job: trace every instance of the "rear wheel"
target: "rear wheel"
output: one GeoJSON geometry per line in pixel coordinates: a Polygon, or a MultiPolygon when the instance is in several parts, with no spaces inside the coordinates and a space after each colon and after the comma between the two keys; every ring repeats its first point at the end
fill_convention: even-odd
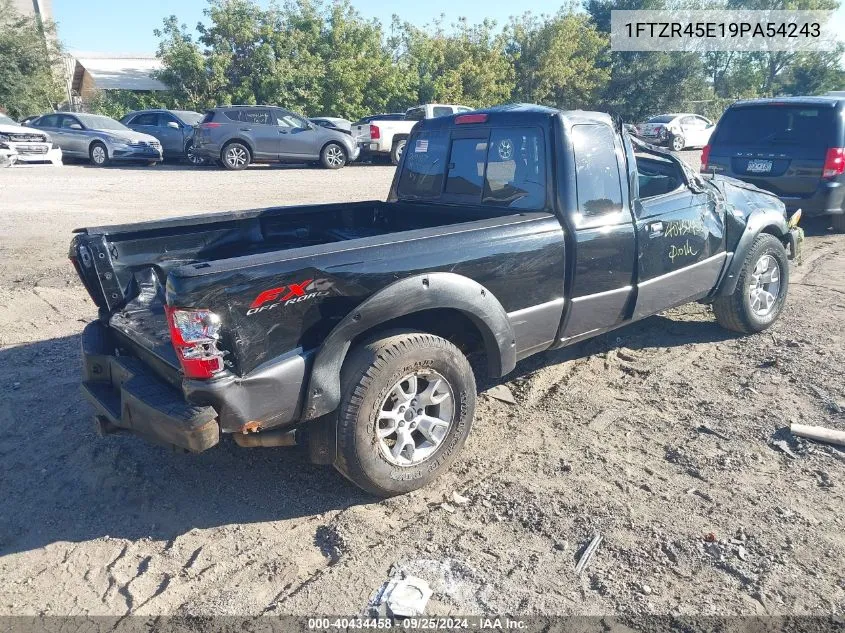
{"type": "Polygon", "coordinates": [[[789,264],[785,248],[777,238],[769,234],[761,234],[755,240],[746,258],[738,279],[737,287],[731,295],[717,298],[712,305],[719,324],[728,329],[743,333],[752,333],[761,331],[772,325],[780,315],[786,300],[789,280],[789,264]]]}
{"type": "Polygon", "coordinates": [[[322,150],[320,156],[320,161],[323,167],[330,169],[339,169],[345,166],[347,161],[346,151],[337,143],[328,143],[322,150]]]}
{"type": "Polygon", "coordinates": [[[91,164],[97,167],[102,167],[107,165],[109,161],[108,151],[104,143],[96,142],[90,146],[89,155],[91,164]]]}
{"type": "Polygon", "coordinates": [[[670,141],[672,149],[677,152],[681,151],[685,148],[686,144],[685,138],[680,134],[673,134],[670,141]]]}
{"type": "Polygon", "coordinates": [[[845,233],[845,214],[838,214],[836,215],[832,215],[831,218],[832,227],[836,232],[845,233]]]}
{"type": "Polygon", "coordinates": [[[243,170],[251,163],[251,155],[248,147],[239,142],[231,142],[224,147],[221,153],[221,162],[226,169],[233,170],[243,170]]]}
{"type": "Polygon", "coordinates": [[[390,156],[392,165],[398,165],[404,152],[407,143],[407,139],[400,139],[395,141],[392,147],[390,156]]]}
{"type": "Polygon", "coordinates": [[[396,330],[357,347],[345,362],[341,377],[342,396],[336,423],[338,452],[335,467],[355,484],[374,495],[385,497],[406,493],[424,486],[450,467],[469,435],[475,406],[476,388],[472,370],[465,356],[453,345],[441,337],[410,330],[396,330]]]}

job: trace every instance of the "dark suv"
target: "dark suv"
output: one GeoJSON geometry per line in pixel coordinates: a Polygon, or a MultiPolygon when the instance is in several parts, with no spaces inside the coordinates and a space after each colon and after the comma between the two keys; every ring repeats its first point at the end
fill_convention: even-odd
{"type": "Polygon", "coordinates": [[[728,108],[722,116],[708,145],[703,150],[701,171],[736,177],[777,194],[791,212],[802,208],[804,216],[830,215],[835,230],[845,231],[845,115],[845,97],[791,97],[740,101],[728,108]]]}
{"type": "Polygon", "coordinates": [[[194,148],[198,155],[207,160],[220,163],[228,169],[237,170],[244,169],[252,162],[318,162],[328,169],[338,169],[358,158],[359,150],[351,136],[342,132],[318,126],[298,115],[278,107],[270,106],[228,106],[209,109],[194,133],[194,148]]]}

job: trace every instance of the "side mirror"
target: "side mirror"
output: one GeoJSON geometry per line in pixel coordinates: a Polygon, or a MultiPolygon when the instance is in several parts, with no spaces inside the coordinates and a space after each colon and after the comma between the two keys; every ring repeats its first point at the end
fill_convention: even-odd
{"type": "Polygon", "coordinates": [[[180,127],[179,123],[178,123],[174,121],[170,121],[168,122],[167,123],[167,127],[170,128],[178,130],[180,127]]]}

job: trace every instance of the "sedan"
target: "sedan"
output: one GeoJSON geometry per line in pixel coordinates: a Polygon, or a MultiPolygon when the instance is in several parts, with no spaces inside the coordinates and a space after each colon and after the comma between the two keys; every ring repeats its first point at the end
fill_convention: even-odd
{"type": "Polygon", "coordinates": [[[30,122],[27,126],[47,131],[55,144],[61,148],[65,157],[88,159],[94,166],[101,167],[119,161],[136,161],[154,165],[163,159],[161,143],[155,137],[134,131],[117,121],[105,116],[81,113],[60,112],[41,116],[30,122]]]}
{"type": "Polygon", "coordinates": [[[328,129],[332,129],[349,134],[351,134],[352,123],[349,120],[337,117],[312,117],[307,119],[312,123],[328,129]]]}
{"type": "Polygon", "coordinates": [[[121,123],[133,130],[152,136],[158,139],[162,146],[163,154],[165,159],[186,159],[193,164],[198,165],[204,164],[204,160],[194,152],[193,141],[194,129],[203,120],[203,115],[192,111],[157,109],[131,112],[121,119],[121,123]]]}
{"type": "Polygon", "coordinates": [[[708,144],[710,138],[715,128],[715,124],[707,118],[698,115],[686,113],[679,114],[668,114],[656,116],[643,123],[636,126],[637,135],[644,140],[658,144],[667,145],[674,151],[681,151],[687,148],[701,148],[708,144]]]}

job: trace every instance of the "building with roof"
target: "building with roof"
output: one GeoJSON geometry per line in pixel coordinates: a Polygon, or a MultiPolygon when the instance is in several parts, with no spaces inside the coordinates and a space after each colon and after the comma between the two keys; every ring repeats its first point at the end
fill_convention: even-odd
{"type": "Polygon", "coordinates": [[[84,102],[89,100],[99,90],[125,90],[141,92],[163,91],[167,89],[163,83],[152,77],[153,73],[162,67],[160,60],[151,55],[123,55],[78,53],[70,56],[66,62],[71,94],[84,102]]]}

